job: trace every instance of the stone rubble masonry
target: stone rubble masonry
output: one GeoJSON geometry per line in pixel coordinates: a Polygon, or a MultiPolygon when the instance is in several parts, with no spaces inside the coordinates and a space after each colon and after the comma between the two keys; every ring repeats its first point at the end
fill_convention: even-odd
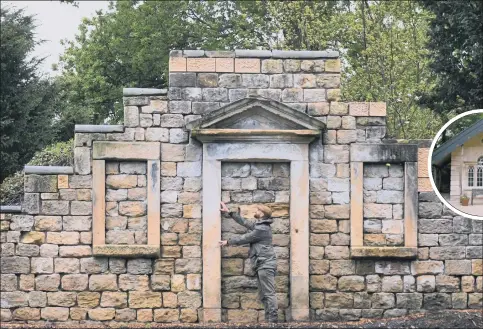
{"type": "MultiPolygon", "coordinates": [[[[250,96],[260,96],[284,103],[325,123],[328,128],[309,147],[309,241],[308,256],[310,321],[351,320],[397,316],[439,309],[481,309],[483,288],[482,242],[483,222],[457,216],[444,207],[431,188],[426,167],[428,142],[405,141],[419,146],[418,162],[419,190],[417,260],[353,259],[350,252],[351,144],[382,143],[386,133],[385,103],[357,102],[340,102],[340,63],[337,52],[243,50],[225,51],[184,50],[171,52],[169,59],[169,89],[124,89],[124,125],[76,126],[73,167],[56,172],[32,169],[24,177],[24,201],[21,209],[1,207],[0,223],[1,323],[40,324],[62,322],[72,327],[82,324],[103,325],[142,322],[199,322],[217,319],[218,314],[203,303],[202,206],[203,145],[190,136],[186,124],[232,102],[250,96]],[[161,254],[158,258],[97,257],[93,255],[92,176],[93,144],[102,141],[159,143],[160,172],[161,254]]],[[[280,320],[289,320],[290,311],[290,223],[298,218],[289,218],[290,186],[289,165],[284,163],[245,163],[222,163],[221,198],[232,206],[241,205],[242,214],[250,217],[255,203],[266,203],[273,206],[276,221],[273,225],[275,249],[279,259],[276,285],[280,320]]],[[[106,167],[106,231],[116,240],[136,241],[135,232],[144,231],[144,191],[147,187],[147,174],[132,167],[132,162],[111,164],[108,159],[106,167]]],[[[257,297],[256,282],[247,260],[248,245],[222,249],[221,319],[228,321],[258,322],[264,319],[263,307],[257,297]]],[[[364,178],[364,197],[373,215],[365,220],[365,235],[380,235],[393,242],[401,235],[401,172],[393,165],[388,173],[364,178]]],[[[244,229],[232,221],[223,218],[222,237],[243,233],[244,229]]]]}
{"type": "Polygon", "coordinates": [[[364,233],[363,242],[365,246],[404,246],[404,167],[400,164],[393,164],[389,167],[384,164],[379,164],[365,163],[363,169],[364,173],[363,184],[363,199],[364,205],[363,214],[364,218],[363,223],[363,231],[364,233]]]}
{"type": "MultiPolygon", "coordinates": [[[[274,249],[278,257],[276,283],[276,291],[279,302],[279,318],[285,321],[285,314],[289,305],[289,265],[290,243],[289,195],[290,163],[279,163],[259,162],[255,163],[243,162],[226,162],[221,164],[221,186],[222,200],[227,204],[228,208],[236,211],[239,206],[243,216],[252,220],[256,209],[256,204],[264,204],[272,208],[274,221],[272,228],[274,249]]],[[[222,316],[223,321],[232,319],[231,311],[235,303],[245,310],[260,310],[264,307],[257,299],[256,275],[252,270],[246,247],[234,246],[227,246],[222,251],[221,267],[222,281],[222,307],[226,315],[222,316]]],[[[237,223],[229,217],[223,217],[221,228],[223,240],[236,235],[246,233],[247,229],[237,223]]]]}

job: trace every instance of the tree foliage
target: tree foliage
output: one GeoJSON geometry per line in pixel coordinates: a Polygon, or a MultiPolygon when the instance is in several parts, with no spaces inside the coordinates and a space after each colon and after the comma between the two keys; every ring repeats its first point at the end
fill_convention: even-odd
{"type": "MultiPolygon", "coordinates": [[[[73,166],[73,156],[74,154],[73,149],[74,141],[70,140],[66,142],[60,142],[47,146],[43,150],[36,152],[32,158],[27,164],[35,166],[73,166]]],[[[24,187],[23,181],[24,177],[23,171],[17,171],[17,172],[4,179],[0,186],[0,204],[7,205],[20,204],[23,195],[24,187]]]]}
{"type": "Polygon", "coordinates": [[[414,1],[346,1],[233,1],[216,1],[112,2],[109,13],[99,12],[96,16],[83,22],[76,40],[68,42],[60,63],[65,96],[71,106],[62,110],[61,118],[73,125],[75,121],[98,123],[106,121],[117,122],[123,117],[120,101],[122,87],[166,87],[169,49],[197,49],[272,48],[321,50],[329,48],[340,51],[344,65],[343,85],[344,99],[356,101],[385,101],[388,106],[388,125],[391,135],[402,138],[430,138],[441,124],[440,118],[428,109],[422,109],[418,102],[418,95],[428,93],[434,84],[427,57],[428,27],[432,15],[414,1]]]}
{"type": "Polygon", "coordinates": [[[17,170],[30,159],[33,153],[52,141],[54,134],[50,128],[53,116],[52,107],[55,95],[51,82],[38,75],[37,69],[42,60],[31,56],[31,53],[39,41],[35,39],[35,27],[33,17],[25,14],[23,10],[2,7],[0,11],[1,19],[0,73],[1,77],[0,81],[1,97],[0,101],[1,117],[0,128],[1,132],[0,165],[1,169],[0,180],[17,170]]]}
{"type": "Polygon", "coordinates": [[[421,103],[426,105],[438,112],[444,114],[450,112],[451,114],[464,112],[473,109],[483,109],[483,2],[479,0],[456,1],[444,0],[420,0],[421,5],[434,14],[430,22],[429,36],[427,46],[431,60],[430,69],[437,78],[434,88],[421,99],[421,103]]]}

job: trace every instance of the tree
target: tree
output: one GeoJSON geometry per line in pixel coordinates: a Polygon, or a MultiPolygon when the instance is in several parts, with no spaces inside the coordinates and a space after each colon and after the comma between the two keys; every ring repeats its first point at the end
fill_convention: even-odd
{"type": "Polygon", "coordinates": [[[432,14],[413,1],[387,1],[349,0],[327,1],[251,1],[216,1],[112,2],[109,13],[99,12],[94,18],[84,20],[75,41],[66,42],[66,50],[60,61],[62,94],[69,106],[60,110],[59,118],[67,139],[74,123],[85,123],[119,122],[122,118],[121,87],[146,87],[163,88],[167,86],[167,70],[169,49],[196,49],[273,48],[323,50],[329,48],[340,51],[343,64],[342,89],[344,99],[354,101],[386,101],[388,109],[388,128],[391,136],[401,138],[432,138],[442,123],[441,118],[429,109],[425,109],[418,103],[420,94],[429,93],[435,82],[429,67],[428,52],[425,46],[428,40],[428,28],[432,14]]]}
{"type": "Polygon", "coordinates": [[[0,127],[1,132],[0,165],[1,169],[0,180],[19,169],[23,164],[27,162],[36,151],[51,142],[54,133],[49,129],[53,115],[52,107],[55,96],[51,82],[39,76],[37,72],[38,67],[42,60],[31,56],[31,52],[39,42],[34,36],[35,27],[33,17],[25,14],[23,10],[11,8],[0,8],[0,14],[1,18],[0,75],[1,100],[0,98],[1,120],[0,127]]]}
{"type": "Polygon", "coordinates": [[[421,5],[435,15],[430,21],[429,39],[427,45],[431,60],[430,69],[437,77],[435,87],[431,91],[424,94],[421,103],[435,110],[448,118],[452,115],[470,110],[483,108],[483,33],[483,2],[478,0],[457,1],[443,0],[420,0],[421,5]]]}
{"type": "Polygon", "coordinates": [[[277,22],[273,25],[280,29],[282,36],[281,47],[288,49],[301,49],[322,50],[329,48],[339,50],[343,62],[342,83],[343,99],[350,101],[383,101],[387,103],[388,113],[388,129],[391,136],[399,138],[432,138],[443,122],[429,109],[423,109],[418,103],[419,94],[428,92],[433,85],[431,72],[429,71],[426,47],[428,26],[431,14],[413,1],[370,1],[366,0],[350,1],[338,1],[300,1],[270,2],[272,15],[277,22]]]}
{"type": "Polygon", "coordinates": [[[250,48],[267,44],[268,37],[260,27],[263,20],[264,10],[262,6],[254,7],[258,15],[245,16],[246,9],[250,6],[250,2],[186,1],[141,2],[135,1],[119,1],[110,3],[110,10],[106,12],[99,11],[93,18],[83,20],[75,40],[65,41],[66,49],[60,60],[58,67],[62,74],[59,80],[61,97],[67,105],[59,109],[57,129],[61,132],[61,139],[65,140],[72,137],[72,128],[77,123],[90,123],[95,124],[121,122],[123,115],[121,100],[123,87],[138,87],[161,88],[167,87],[167,80],[169,51],[173,49],[222,49],[240,46],[250,48]]]}

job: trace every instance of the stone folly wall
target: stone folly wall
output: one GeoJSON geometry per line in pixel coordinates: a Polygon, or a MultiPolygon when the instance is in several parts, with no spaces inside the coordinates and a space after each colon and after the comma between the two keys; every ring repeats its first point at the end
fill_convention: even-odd
{"type": "Polygon", "coordinates": [[[147,197],[146,184],[146,163],[140,162],[125,162],[111,161],[106,163],[106,203],[105,207],[106,211],[106,243],[111,244],[147,244],[147,206],[145,201],[147,197]]]}
{"type": "MultiPolygon", "coordinates": [[[[250,95],[262,96],[282,102],[327,124],[327,130],[310,145],[309,156],[310,203],[309,292],[311,320],[352,320],[364,317],[387,317],[437,309],[482,307],[482,223],[456,216],[443,207],[431,190],[427,170],[427,148],[419,148],[419,187],[418,258],[414,260],[380,259],[354,260],[350,253],[350,178],[351,144],[381,144],[385,135],[385,103],[344,103],[339,100],[340,63],[335,52],[237,51],[233,52],[175,51],[170,56],[169,90],[125,90],[124,125],[77,127],[75,137],[75,163],[73,168],[61,168],[41,173],[25,172],[25,192],[22,213],[1,215],[1,320],[10,323],[44,323],[48,321],[91,325],[136,322],[200,322],[202,318],[202,232],[202,144],[190,135],[185,125],[224,105],[250,95]],[[99,141],[160,144],[160,256],[153,258],[100,257],[94,255],[92,180],[93,144],[99,141]]],[[[280,177],[284,164],[272,164],[270,177],[255,177],[257,165],[243,163],[251,168],[247,177],[224,177],[222,200],[228,201],[228,193],[233,205],[254,202],[275,204],[279,212],[274,226],[279,257],[279,277],[277,284],[281,318],[288,319],[289,289],[289,259],[284,255],[289,253],[288,228],[297,218],[288,218],[287,184],[280,190],[274,187],[289,177],[280,177]],[[228,179],[240,182],[240,190],[227,192],[228,179]]],[[[145,232],[143,187],[144,166],[119,160],[119,166],[108,159],[105,175],[109,181],[117,180],[116,186],[106,182],[106,236],[114,234],[116,243],[125,235],[128,243],[145,243],[142,238],[136,240],[136,232],[145,232]]],[[[223,297],[224,319],[255,321],[262,318],[255,292],[250,286],[237,291],[233,299],[223,297]]],[[[223,296],[230,280],[252,283],[253,279],[246,270],[246,247],[242,247],[233,255],[228,248],[222,252],[223,296]]],[[[386,177],[379,177],[382,185],[376,193],[376,204],[392,208],[392,213],[365,220],[380,220],[385,241],[391,241],[391,233],[383,231],[385,221],[399,220],[399,201],[378,202],[377,194],[397,194],[399,182],[390,181],[394,163],[386,177]]],[[[234,234],[224,230],[242,230],[224,219],[223,235],[234,234]]],[[[223,164],[223,176],[230,176],[228,166],[223,164]]]]}
{"type": "MultiPolygon", "coordinates": [[[[240,207],[241,213],[245,218],[254,220],[253,216],[256,209],[255,204],[264,204],[272,208],[272,217],[274,221],[272,225],[273,241],[274,247],[278,260],[277,264],[276,291],[279,304],[279,320],[285,320],[285,311],[289,305],[289,285],[290,225],[289,212],[290,166],[285,163],[262,163],[222,163],[222,199],[230,209],[235,210],[240,207]]],[[[264,321],[263,305],[258,301],[256,274],[252,271],[248,255],[248,245],[244,246],[227,246],[222,251],[222,306],[225,311],[222,315],[222,320],[230,322],[251,322],[264,321]]],[[[222,218],[222,238],[226,239],[232,236],[246,233],[247,229],[240,225],[230,218],[222,218]]]]}
{"type": "Polygon", "coordinates": [[[364,179],[363,183],[364,193],[364,245],[369,246],[404,246],[404,169],[402,165],[393,164],[388,167],[386,164],[364,164],[364,179]]]}

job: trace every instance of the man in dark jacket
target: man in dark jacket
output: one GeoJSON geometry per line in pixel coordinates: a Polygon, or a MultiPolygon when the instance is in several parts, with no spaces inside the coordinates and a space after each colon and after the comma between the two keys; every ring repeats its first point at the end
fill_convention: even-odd
{"type": "Polygon", "coordinates": [[[258,221],[251,221],[241,217],[239,212],[230,212],[226,206],[225,203],[221,202],[221,212],[229,215],[239,224],[247,228],[248,233],[219,242],[220,246],[231,245],[239,245],[250,244],[249,256],[253,270],[257,273],[259,294],[265,310],[265,320],[269,322],[277,322],[278,316],[277,309],[278,311],[277,298],[275,292],[275,279],[277,264],[277,260],[272,243],[272,233],[270,225],[274,222],[271,216],[272,212],[270,208],[264,205],[259,205],[255,217],[258,221]]]}

